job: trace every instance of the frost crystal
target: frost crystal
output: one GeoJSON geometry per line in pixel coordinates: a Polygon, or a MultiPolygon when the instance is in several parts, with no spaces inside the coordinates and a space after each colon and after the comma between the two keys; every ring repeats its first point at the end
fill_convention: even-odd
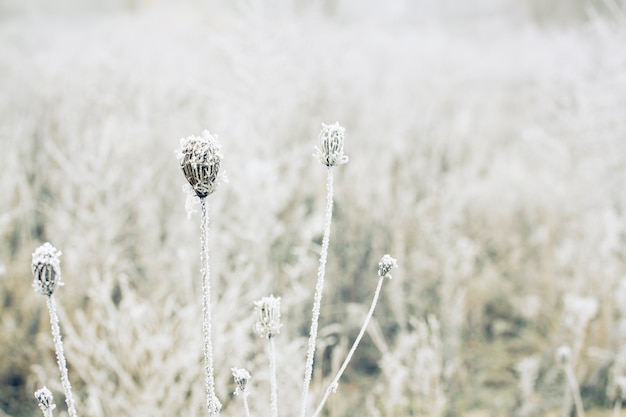
{"type": "Polygon", "coordinates": [[[345,129],[337,123],[330,125],[322,124],[322,129],[319,136],[319,147],[315,147],[316,151],[314,155],[319,159],[321,163],[329,167],[342,164],[347,163],[349,159],[348,156],[344,155],[344,137],[345,129]]]}
{"type": "Polygon", "coordinates": [[[387,277],[391,279],[392,275],[390,273],[390,269],[398,267],[396,259],[392,257],[388,254],[385,254],[381,259],[378,264],[378,273],[379,277],[387,277]]]}
{"type": "Polygon", "coordinates": [[[221,153],[221,147],[216,137],[205,130],[200,137],[191,136],[186,138],[181,139],[181,148],[176,153],[181,169],[198,197],[203,198],[214,192],[217,188],[220,165],[223,156],[221,153]]]}
{"type": "Polygon", "coordinates": [[[51,245],[50,243],[46,242],[34,251],[32,255],[32,270],[34,278],[33,286],[36,292],[49,296],[53,294],[56,287],[64,285],[61,279],[61,275],[60,260],[61,252],[51,245]]]}
{"type": "Polygon", "coordinates": [[[280,333],[281,324],[280,321],[280,297],[275,297],[272,295],[268,297],[264,297],[255,303],[257,314],[257,321],[254,326],[255,331],[261,338],[270,338],[280,333]]]}
{"type": "Polygon", "coordinates": [[[246,370],[242,368],[232,368],[231,370],[236,385],[236,389],[233,395],[238,395],[243,394],[244,396],[248,394],[248,390],[247,385],[248,381],[251,377],[250,373],[246,370]]]}

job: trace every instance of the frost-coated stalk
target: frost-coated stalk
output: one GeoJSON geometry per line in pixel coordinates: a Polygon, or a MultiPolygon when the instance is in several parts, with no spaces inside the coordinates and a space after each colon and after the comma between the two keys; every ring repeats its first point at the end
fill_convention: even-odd
{"type": "Polygon", "coordinates": [[[56,304],[53,295],[47,296],[47,305],[50,315],[51,330],[55,347],[57,362],[61,375],[61,380],[65,395],[65,399],[70,417],[77,417],[73,396],[71,389],[71,385],[69,380],[67,366],[63,348],[62,340],[60,330],[59,321],[56,309],[56,304]]]}
{"type": "Polygon", "coordinates": [[[312,417],[317,417],[321,412],[330,394],[336,392],[339,380],[343,374],[346,368],[357,348],[365,332],[372,317],[379,297],[383,282],[386,277],[391,278],[391,274],[389,272],[392,267],[397,267],[397,261],[389,255],[385,255],[379,263],[379,279],[370,308],[358,335],[355,340],[347,356],[341,366],[338,372],[330,384],[312,417]]]}
{"type": "Polygon", "coordinates": [[[301,411],[300,416],[305,417],[307,400],[313,369],[313,364],[316,346],[318,327],[325,274],[325,269],[327,261],[327,255],[329,244],[333,204],[333,179],[332,166],[328,166],[327,177],[327,201],[325,217],[325,223],[318,272],[314,302],[312,313],[312,320],[309,338],[302,395],[301,411]]]}
{"type": "Polygon", "coordinates": [[[278,407],[277,390],[276,367],[276,360],[274,342],[274,338],[270,336],[268,338],[268,342],[270,374],[270,381],[271,395],[270,399],[271,411],[271,417],[278,417],[278,407]]]}
{"type": "MultiPolygon", "coordinates": [[[[57,362],[61,375],[61,380],[65,395],[65,399],[70,417],[77,417],[64,353],[56,305],[53,295],[56,288],[64,285],[61,275],[60,256],[63,254],[48,242],[46,242],[35,250],[32,255],[33,288],[38,293],[45,295],[50,316],[51,330],[55,347],[57,362]]],[[[44,389],[37,391],[36,395],[41,407],[42,401],[51,403],[52,400],[48,390],[44,389]]],[[[54,407],[47,407],[51,409],[54,407]]]]}
{"type": "Polygon", "coordinates": [[[271,409],[271,417],[278,417],[277,383],[276,382],[276,364],[274,342],[274,336],[278,335],[282,326],[280,319],[280,297],[275,297],[271,295],[254,302],[257,315],[257,320],[253,328],[260,338],[264,338],[268,340],[268,354],[270,370],[270,389],[271,395],[270,399],[271,409]]]}
{"type": "Polygon", "coordinates": [[[613,411],[613,417],[619,417],[620,415],[622,403],[622,399],[620,398],[619,398],[615,401],[615,403],[613,411]]]}
{"type": "Polygon", "coordinates": [[[203,325],[204,347],[205,371],[205,387],[207,399],[207,407],[208,411],[211,416],[219,416],[221,405],[215,394],[215,389],[213,359],[213,349],[211,335],[212,331],[211,326],[211,305],[210,301],[211,297],[210,276],[208,245],[208,235],[209,225],[208,204],[205,197],[201,201],[202,220],[201,229],[201,259],[202,293],[203,325]]]}

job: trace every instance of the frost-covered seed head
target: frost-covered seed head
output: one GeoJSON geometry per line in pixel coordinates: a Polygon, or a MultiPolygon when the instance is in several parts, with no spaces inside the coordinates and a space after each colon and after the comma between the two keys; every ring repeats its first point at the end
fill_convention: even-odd
{"type": "Polygon", "coordinates": [[[176,151],[177,156],[181,169],[198,197],[203,198],[214,192],[217,187],[219,170],[222,158],[221,147],[216,136],[211,135],[208,131],[204,130],[201,137],[192,136],[181,139],[181,149],[176,151]]]}
{"type": "Polygon", "coordinates": [[[316,147],[316,152],[315,156],[319,159],[321,163],[329,167],[336,165],[347,163],[349,159],[348,156],[344,155],[344,137],[345,129],[337,123],[330,125],[322,124],[322,129],[318,139],[319,143],[319,147],[316,147]]]}
{"type": "Polygon", "coordinates": [[[255,331],[261,338],[270,338],[280,333],[281,324],[280,321],[280,297],[275,297],[272,295],[268,297],[264,297],[260,300],[255,302],[255,307],[257,314],[257,321],[254,326],[255,331]]]}
{"type": "Polygon", "coordinates": [[[236,388],[234,395],[238,395],[243,394],[244,396],[248,394],[248,389],[247,384],[251,376],[249,372],[245,369],[241,368],[232,368],[231,370],[235,382],[236,388]]]}
{"type": "Polygon", "coordinates": [[[50,243],[46,242],[35,250],[32,256],[32,270],[34,278],[33,286],[36,292],[42,293],[47,296],[51,296],[54,292],[57,286],[62,286],[60,262],[61,252],[51,245],[50,243]]]}
{"type": "Polygon", "coordinates": [[[571,350],[568,346],[562,345],[564,346],[559,347],[556,352],[556,360],[559,365],[560,366],[564,366],[569,363],[571,362],[571,358],[572,354],[571,350]]]}
{"type": "Polygon", "coordinates": [[[620,376],[616,378],[615,383],[615,388],[616,396],[618,399],[625,400],[626,398],[626,376],[620,376]]]}
{"type": "Polygon", "coordinates": [[[381,259],[378,264],[378,273],[379,277],[387,277],[391,279],[392,275],[390,273],[390,269],[398,267],[396,259],[392,257],[388,254],[385,254],[381,259]]]}
{"type": "Polygon", "coordinates": [[[44,386],[44,387],[36,391],[34,395],[38,402],[40,408],[44,414],[48,411],[52,410],[56,407],[54,403],[52,394],[48,388],[44,386]]]}

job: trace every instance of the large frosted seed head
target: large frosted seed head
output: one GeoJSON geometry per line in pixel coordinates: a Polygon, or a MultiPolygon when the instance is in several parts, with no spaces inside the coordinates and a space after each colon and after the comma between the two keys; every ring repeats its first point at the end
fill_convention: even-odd
{"type": "Polygon", "coordinates": [[[61,278],[60,257],[62,253],[49,243],[46,242],[35,250],[32,256],[32,270],[34,278],[33,285],[34,290],[47,296],[51,296],[57,287],[63,285],[61,278]]]}
{"type": "Polygon", "coordinates": [[[342,164],[347,163],[349,159],[344,153],[344,141],[345,129],[336,123],[330,125],[322,124],[322,128],[318,140],[318,145],[315,156],[319,159],[321,163],[329,167],[342,164]]]}
{"type": "Polygon", "coordinates": [[[281,324],[280,321],[280,297],[275,297],[272,295],[268,297],[264,297],[255,303],[255,307],[257,314],[257,321],[254,326],[255,331],[261,338],[270,338],[280,333],[281,324]]]}
{"type": "Polygon", "coordinates": [[[181,149],[176,152],[179,163],[184,175],[198,197],[203,198],[214,192],[218,184],[218,178],[221,161],[224,157],[221,153],[221,147],[216,137],[205,130],[200,137],[192,136],[181,139],[181,149]]]}

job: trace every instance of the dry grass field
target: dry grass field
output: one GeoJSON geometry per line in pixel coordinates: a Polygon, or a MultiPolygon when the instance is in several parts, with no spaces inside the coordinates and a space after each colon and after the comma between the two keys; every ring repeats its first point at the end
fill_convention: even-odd
{"type": "Polygon", "coordinates": [[[385,284],[377,310],[356,355],[326,409],[326,416],[542,416],[567,414],[572,404],[555,351],[568,344],[588,417],[609,415],[615,402],[615,380],[626,373],[626,11],[619,1],[480,0],[471,5],[458,1],[207,1],[67,1],[60,2],[0,0],[0,416],[41,416],[32,393],[45,383],[55,395],[58,415],[66,415],[44,299],[32,290],[31,253],[46,240],[61,250],[64,286],[55,293],[78,414],[85,416],[205,416],[199,270],[199,215],[186,216],[182,176],[174,152],[181,138],[208,130],[220,137],[228,181],[209,198],[216,387],[224,416],[244,415],[230,373],[231,366],[245,367],[252,373],[250,404],[252,415],[269,415],[269,393],[265,349],[253,332],[254,301],[271,293],[281,297],[283,330],[276,340],[280,415],[297,415],[324,217],[326,169],[312,156],[321,124],[338,122],[346,128],[345,151],[351,162],[334,168],[335,204],[311,398],[316,403],[340,365],[360,327],[376,285],[377,262],[384,253],[394,254],[400,267],[385,284]]]}

